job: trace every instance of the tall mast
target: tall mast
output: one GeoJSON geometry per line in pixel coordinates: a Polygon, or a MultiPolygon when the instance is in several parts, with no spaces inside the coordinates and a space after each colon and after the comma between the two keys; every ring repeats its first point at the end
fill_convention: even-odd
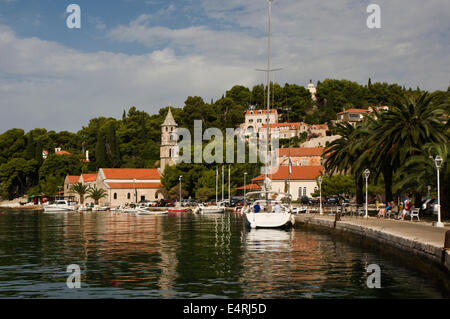
{"type": "Polygon", "coordinates": [[[266,127],[267,125],[266,132],[267,130],[266,139],[267,144],[266,147],[266,161],[267,161],[266,165],[265,178],[267,179],[268,175],[269,155],[269,132],[270,124],[269,126],[270,120],[270,74],[271,70],[270,67],[271,45],[270,39],[271,33],[271,13],[272,1],[274,0],[268,0],[269,5],[268,8],[268,45],[267,78],[267,87],[268,91],[267,98],[267,120],[266,127]]]}

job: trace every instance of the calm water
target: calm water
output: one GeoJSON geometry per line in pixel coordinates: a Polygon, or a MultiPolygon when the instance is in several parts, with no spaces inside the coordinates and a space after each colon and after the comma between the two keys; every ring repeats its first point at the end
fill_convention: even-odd
{"type": "Polygon", "coordinates": [[[47,214],[40,212],[2,212],[0,214],[0,298],[127,298],[335,298],[440,298],[449,296],[426,276],[406,268],[402,264],[362,247],[335,239],[325,234],[299,229],[288,230],[245,230],[242,218],[234,215],[197,216],[193,215],[139,216],[107,212],[91,213],[47,214]],[[365,267],[370,264],[379,264],[382,270],[382,289],[367,289],[365,267]],[[67,267],[70,263],[80,265],[82,273],[82,289],[70,289],[66,287],[67,267]]]}

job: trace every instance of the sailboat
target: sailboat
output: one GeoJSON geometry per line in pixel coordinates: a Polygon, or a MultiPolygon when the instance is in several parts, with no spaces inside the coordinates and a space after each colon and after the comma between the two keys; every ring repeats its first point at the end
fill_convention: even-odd
{"type": "Polygon", "coordinates": [[[195,211],[196,213],[201,214],[213,214],[224,213],[225,211],[225,206],[223,200],[222,202],[218,202],[218,170],[216,167],[216,205],[204,206],[206,205],[200,204],[199,204],[195,211]]]}
{"type": "Polygon", "coordinates": [[[252,228],[273,228],[288,227],[293,225],[295,221],[292,211],[291,201],[292,197],[290,194],[271,191],[271,182],[268,176],[269,158],[269,139],[270,117],[270,72],[276,70],[271,70],[270,65],[270,46],[271,18],[272,0],[268,0],[269,4],[268,13],[268,60],[267,71],[267,87],[268,91],[267,98],[267,132],[266,137],[267,141],[266,154],[267,165],[265,173],[264,187],[262,191],[247,193],[244,202],[244,206],[242,210],[247,224],[252,228]],[[252,202],[252,204],[246,204],[252,202]]]}

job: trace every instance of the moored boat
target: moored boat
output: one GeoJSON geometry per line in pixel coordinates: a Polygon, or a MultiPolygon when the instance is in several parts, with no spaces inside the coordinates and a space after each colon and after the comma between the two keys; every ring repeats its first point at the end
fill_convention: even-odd
{"type": "Polygon", "coordinates": [[[260,196],[251,204],[245,205],[242,210],[247,224],[250,228],[276,228],[289,227],[295,224],[295,220],[292,213],[292,209],[291,205],[286,203],[283,199],[289,200],[291,195],[290,194],[266,191],[261,191],[259,192],[252,192],[247,194],[246,202],[248,202],[252,196],[260,196]]]}
{"type": "Polygon", "coordinates": [[[54,203],[45,205],[43,207],[45,212],[65,212],[74,211],[76,210],[76,206],[75,205],[71,205],[68,201],[64,200],[56,200],[54,203]]]}

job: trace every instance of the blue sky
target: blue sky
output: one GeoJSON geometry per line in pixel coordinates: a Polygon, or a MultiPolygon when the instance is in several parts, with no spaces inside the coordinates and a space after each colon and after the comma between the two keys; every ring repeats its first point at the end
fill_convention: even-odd
{"type": "MultiPolygon", "coordinates": [[[[169,103],[180,108],[188,95],[200,95],[207,101],[218,98],[235,84],[250,86],[266,81],[263,74],[254,70],[266,66],[267,0],[187,0],[183,1],[141,0],[76,0],[70,1],[52,0],[0,0],[0,107],[2,114],[0,121],[0,133],[15,126],[28,130],[36,127],[76,131],[94,116],[120,117],[124,109],[134,106],[153,114],[169,103]],[[82,28],[78,30],[66,28],[66,8],[71,2],[81,6],[82,28]]],[[[373,81],[387,82],[430,90],[446,90],[450,83],[450,2],[446,0],[421,1],[417,0],[343,0],[325,1],[275,0],[273,10],[273,66],[284,68],[275,75],[275,81],[306,85],[312,78],[314,82],[328,78],[345,78],[365,84],[370,76],[373,81]],[[366,6],[372,2],[381,5],[382,29],[371,30],[366,27],[366,6]]]]}

